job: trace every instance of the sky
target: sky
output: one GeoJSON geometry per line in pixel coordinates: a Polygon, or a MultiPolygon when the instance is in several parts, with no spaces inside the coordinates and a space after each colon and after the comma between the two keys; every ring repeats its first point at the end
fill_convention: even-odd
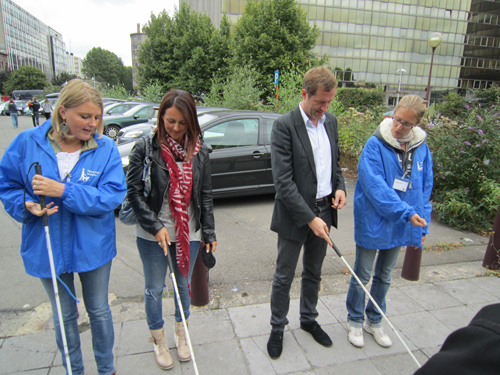
{"type": "Polygon", "coordinates": [[[125,66],[131,66],[131,50],[130,33],[137,33],[137,23],[141,23],[141,27],[149,21],[152,13],[157,15],[164,10],[172,14],[174,10],[174,6],[178,6],[178,0],[46,0],[35,2],[31,0],[12,0],[17,4],[45,24],[61,34],[66,45],[66,50],[83,59],[89,50],[96,46],[111,51],[121,58],[125,66]]]}

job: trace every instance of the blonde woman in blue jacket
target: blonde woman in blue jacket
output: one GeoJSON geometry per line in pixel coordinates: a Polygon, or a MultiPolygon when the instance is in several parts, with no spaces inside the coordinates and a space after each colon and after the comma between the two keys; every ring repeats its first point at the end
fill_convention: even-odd
{"type": "MultiPolygon", "coordinates": [[[[385,298],[391,283],[391,274],[402,246],[414,246],[421,247],[429,228],[431,210],[430,197],[433,184],[432,157],[426,142],[426,132],[419,127],[426,109],[424,100],[418,96],[411,95],[403,97],[395,109],[394,117],[383,121],[364,147],[358,166],[358,179],[355,191],[354,208],[356,255],[354,271],[365,285],[369,282],[374,264],[374,259],[378,251],[370,294],[385,313],[386,307],[385,298]]],[[[393,343],[382,327],[382,316],[371,302],[365,307],[365,292],[352,276],[346,302],[348,313],[348,339],[356,347],[364,347],[363,329],[374,336],[375,341],[382,347],[390,347],[393,343]],[[365,323],[365,312],[368,319],[365,323]]]]}
{"type": "Polygon", "coordinates": [[[9,145],[0,162],[0,197],[7,212],[16,220],[23,223],[21,252],[26,272],[30,275],[40,278],[52,305],[56,339],[60,352],[64,355],[56,309],[42,215],[47,211],[56,273],[59,278],[59,293],[72,371],[76,375],[84,374],[84,369],[77,320],[77,305],[61,281],[75,294],[74,273],[78,273],[82,286],[83,297],[90,321],[94,353],[99,375],[110,375],[115,373],[113,352],[114,338],[112,317],[108,302],[108,285],[112,260],[116,254],[116,236],[114,210],[123,200],[126,190],[125,180],[120,156],[112,139],[102,136],[103,128],[102,113],[104,105],[99,94],[92,86],[76,79],[69,82],[61,92],[54,109],[53,124],[49,120],[40,126],[23,132],[9,145]],[[34,175],[33,162],[41,163],[43,176],[34,175]],[[46,196],[47,208],[40,210],[39,195],[46,196]]]}

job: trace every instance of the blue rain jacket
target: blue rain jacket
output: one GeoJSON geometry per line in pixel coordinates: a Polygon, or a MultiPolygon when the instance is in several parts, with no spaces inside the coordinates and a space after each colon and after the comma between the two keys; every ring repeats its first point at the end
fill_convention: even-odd
{"type": "Polygon", "coordinates": [[[84,272],[94,270],[110,261],[116,254],[116,233],[114,211],[120,204],[125,196],[126,184],[120,156],[113,140],[105,136],[99,139],[97,133],[94,138],[98,147],[82,152],[70,176],[60,179],[56,155],[46,135],[51,127],[51,121],[46,121],[43,125],[23,132],[16,137],[6,150],[0,162],[0,198],[8,214],[18,221],[23,223],[22,234],[21,252],[26,272],[35,277],[50,278],[51,274],[43,220],[24,209],[23,194],[26,185],[26,201],[39,202],[39,196],[33,193],[31,182],[35,173],[34,167],[28,172],[32,162],[39,162],[44,176],[65,184],[64,194],[60,198],[46,197],[47,204],[52,202],[59,207],[59,211],[49,217],[49,231],[57,276],[65,272],[84,272]]]}
{"type": "Polygon", "coordinates": [[[369,249],[387,249],[399,246],[414,246],[421,247],[422,237],[428,233],[432,210],[430,199],[433,183],[432,158],[428,147],[425,142],[426,134],[421,128],[414,127],[414,138],[410,143],[406,153],[401,150],[397,141],[389,131],[393,120],[389,119],[383,121],[367,142],[363,150],[358,166],[358,178],[355,191],[354,203],[355,237],[356,244],[369,249]],[[404,192],[394,189],[393,185],[396,178],[401,179],[404,174],[401,159],[411,166],[411,174],[404,175],[404,181],[408,182],[408,190],[404,192]],[[410,219],[416,213],[426,220],[428,225],[424,228],[412,226],[410,219]]]}

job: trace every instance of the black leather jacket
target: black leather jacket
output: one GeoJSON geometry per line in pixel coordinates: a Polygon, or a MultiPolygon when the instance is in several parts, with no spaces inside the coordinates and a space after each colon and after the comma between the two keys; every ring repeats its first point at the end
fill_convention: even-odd
{"type": "MultiPolygon", "coordinates": [[[[170,177],[166,164],[162,158],[160,144],[156,133],[152,140],[151,148],[153,161],[151,168],[151,191],[148,197],[143,196],[144,185],[142,178],[145,153],[145,137],[138,140],[133,148],[129,157],[129,166],[126,178],[127,184],[127,197],[135,213],[142,228],[154,236],[164,226],[158,218],[158,214],[162,207],[164,195],[170,184],[170,177]]],[[[213,211],[212,189],[209,150],[203,141],[199,152],[193,159],[192,167],[193,175],[193,184],[191,197],[196,217],[196,231],[202,228],[204,243],[210,243],[216,240],[215,227],[213,211]]]]}

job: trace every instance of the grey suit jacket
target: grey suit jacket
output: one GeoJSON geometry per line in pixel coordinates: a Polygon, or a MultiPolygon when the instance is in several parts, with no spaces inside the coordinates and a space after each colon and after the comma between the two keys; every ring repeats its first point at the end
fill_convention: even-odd
{"type": "MultiPolygon", "coordinates": [[[[273,179],[276,190],[275,201],[271,225],[271,229],[287,239],[299,241],[304,240],[309,228],[307,224],[316,217],[315,205],[317,188],[317,178],[313,152],[305,124],[298,106],[294,110],[282,116],[274,122],[271,138],[272,162],[273,179]]],[[[326,112],[325,127],[330,140],[332,160],[332,197],[336,190],[345,190],[345,184],[339,164],[340,155],[338,141],[337,121],[335,115],[326,112]]],[[[332,208],[333,224],[337,228],[337,210],[332,208]]]]}

